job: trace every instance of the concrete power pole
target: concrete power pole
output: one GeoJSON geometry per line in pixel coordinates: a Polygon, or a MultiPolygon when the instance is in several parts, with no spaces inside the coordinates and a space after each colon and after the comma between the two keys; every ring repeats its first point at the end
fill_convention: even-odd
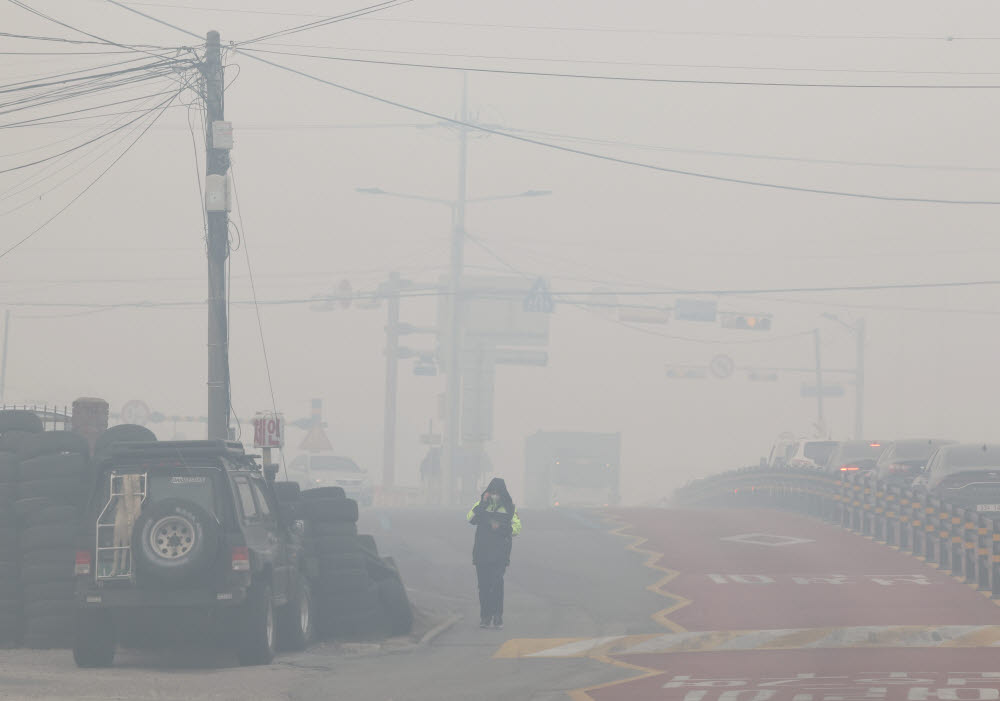
{"type": "Polygon", "coordinates": [[[824,415],[824,390],[822,378],[821,343],[820,329],[814,329],[815,359],[816,386],[817,398],[817,427],[822,437],[826,438],[826,429],[824,415]]]}
{"type": "Polygon", "coordinates": [[[467,76],[463,72],[463,85],[459,132],[459,166],[457,196],[453,207],[448,310],[449,328],[446,371],[447,376],[446,399],[447,428],[442,463],[442,505],[452,505],[455,499],[454,480],[459,455],[461,404],[461,363],[462,341],[461,315],[462,309],[461,288],[464,260],[465,228],[465,216],[467,193],[467,156],[468,128],[463,124],[468,122],[467,87],[467,76]]]}
{"type": "Polygon", "coordinates": [[[225,264],[229,254],[227,173],[230,164],[229,149],[215,148],[213,125],[224,120],[224,82],[219,33],[211,30],[207,35],[206,55],[202,69],[204,78],[207,119],[206,130],[206,194],[208,290],[207,439],[229,440],[230,399],[228,351],[228,334],[225,271],[225,264]],[[222,176],[222,204],[210,205],[214,184],[220,183],[220,178],[211,176],[222,176]]]}
{"type": "Polygon", "coordinates": [[[386,329],[386,375],[383,434],[383,473],[382,482],[384,488],[390,489],[394,486],[395,466],[395,442],[396,434],[399,345],[400,296],[401,280],[399,272],[392,272],[387,285],[388,301],[388,315],[386,329]]]}
{"type": "Polygon", "coordinates": [[[859,318],[855,326],[857,348],[855,382],[856,380],[855,391],[856,406],[855,413],[855,440],[862,440],[864,436],[864,407],[865,385],[865,355],[866,333],[866,322],[865,318],[859,318]]]}

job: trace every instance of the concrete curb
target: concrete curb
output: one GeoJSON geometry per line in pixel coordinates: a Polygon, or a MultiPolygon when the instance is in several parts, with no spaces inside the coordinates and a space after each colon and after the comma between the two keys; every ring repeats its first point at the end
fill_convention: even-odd
{"type": "Polygon", "coordinates": [[[424,634],[420,640],[416,643],[416,647],[426,647],[435,639],[448,630],[464,618],[462,614],[453,614],[447,619],[424,634]]]}

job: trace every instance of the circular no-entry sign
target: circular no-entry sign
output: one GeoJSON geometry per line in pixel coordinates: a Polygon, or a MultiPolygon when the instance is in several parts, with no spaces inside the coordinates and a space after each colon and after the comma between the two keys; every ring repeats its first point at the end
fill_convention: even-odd
{"type": "Polygon", "coordinates": [[[713,376],[719,379],[726,379],[732,376],[735,369],[735,364],[732,358],[727,355],[718,355],[713,357],[710,363],[710,370],[713,376]]]}

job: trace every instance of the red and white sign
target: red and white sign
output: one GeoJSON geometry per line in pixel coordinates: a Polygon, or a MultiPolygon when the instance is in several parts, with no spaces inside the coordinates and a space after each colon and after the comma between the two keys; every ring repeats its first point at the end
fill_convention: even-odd
{"type": "Polygon", "coordinates": [[[284,441],[284,418],[282,415],[266,414],[258,414],[254,419],[254,448],[282,448],[284,441]]]}

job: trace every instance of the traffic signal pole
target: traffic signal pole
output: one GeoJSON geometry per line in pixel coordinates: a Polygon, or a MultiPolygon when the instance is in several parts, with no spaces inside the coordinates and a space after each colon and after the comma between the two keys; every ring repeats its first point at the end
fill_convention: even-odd
{"type": "Polygon", "coordinates": [[[820,329],[814,329],[815,361],[816,386],[817,394],[817,425],[818,431],[822,434],[821,437],[825,437],[826,431],[824,415],[824,405],[823,401],[824,391],[822,377],[821,342],[820,329]]]}
{"type": "MultiPolygon", "coordinates": [[[[207,438],[211,440],[229,440],[230,398],[228,356],[228,335],[225,266],[229,254],[228,213],[225,207],[208,208],[206,196],[208,282],[207,401],[207,438]]],[[[230,163],[229,150],[215,148],[213,137],[213,124],[224,120],[224,85],[220,43],[220,33],[211,30],[207,35],[205,62],[201,66],[205,84],[206,122],[205,146],[206,150],[206,176],[219,175],[226,176],[230,163]]]]}
{"type": "Polygon", "coordinates": [[[864,437],[864,412],[865,390],[865,355],[866,333],[866,322],[864,318],[858,318],[855,327],[856,345],[857,343],[855,397],[856,401],[855,416],[855,439],[861,441],[864,437]]]}
{"type": "Polygon", "coordinates": [[[396,436],[399,347],[400,290],[401,281],[399,272],[392,272],[387,285],[388,303],[388,315],[386,327],[386,376],[383,433],[383,488],[390,489],[394,486],[395,468],[395,442],[396,436]]]}

